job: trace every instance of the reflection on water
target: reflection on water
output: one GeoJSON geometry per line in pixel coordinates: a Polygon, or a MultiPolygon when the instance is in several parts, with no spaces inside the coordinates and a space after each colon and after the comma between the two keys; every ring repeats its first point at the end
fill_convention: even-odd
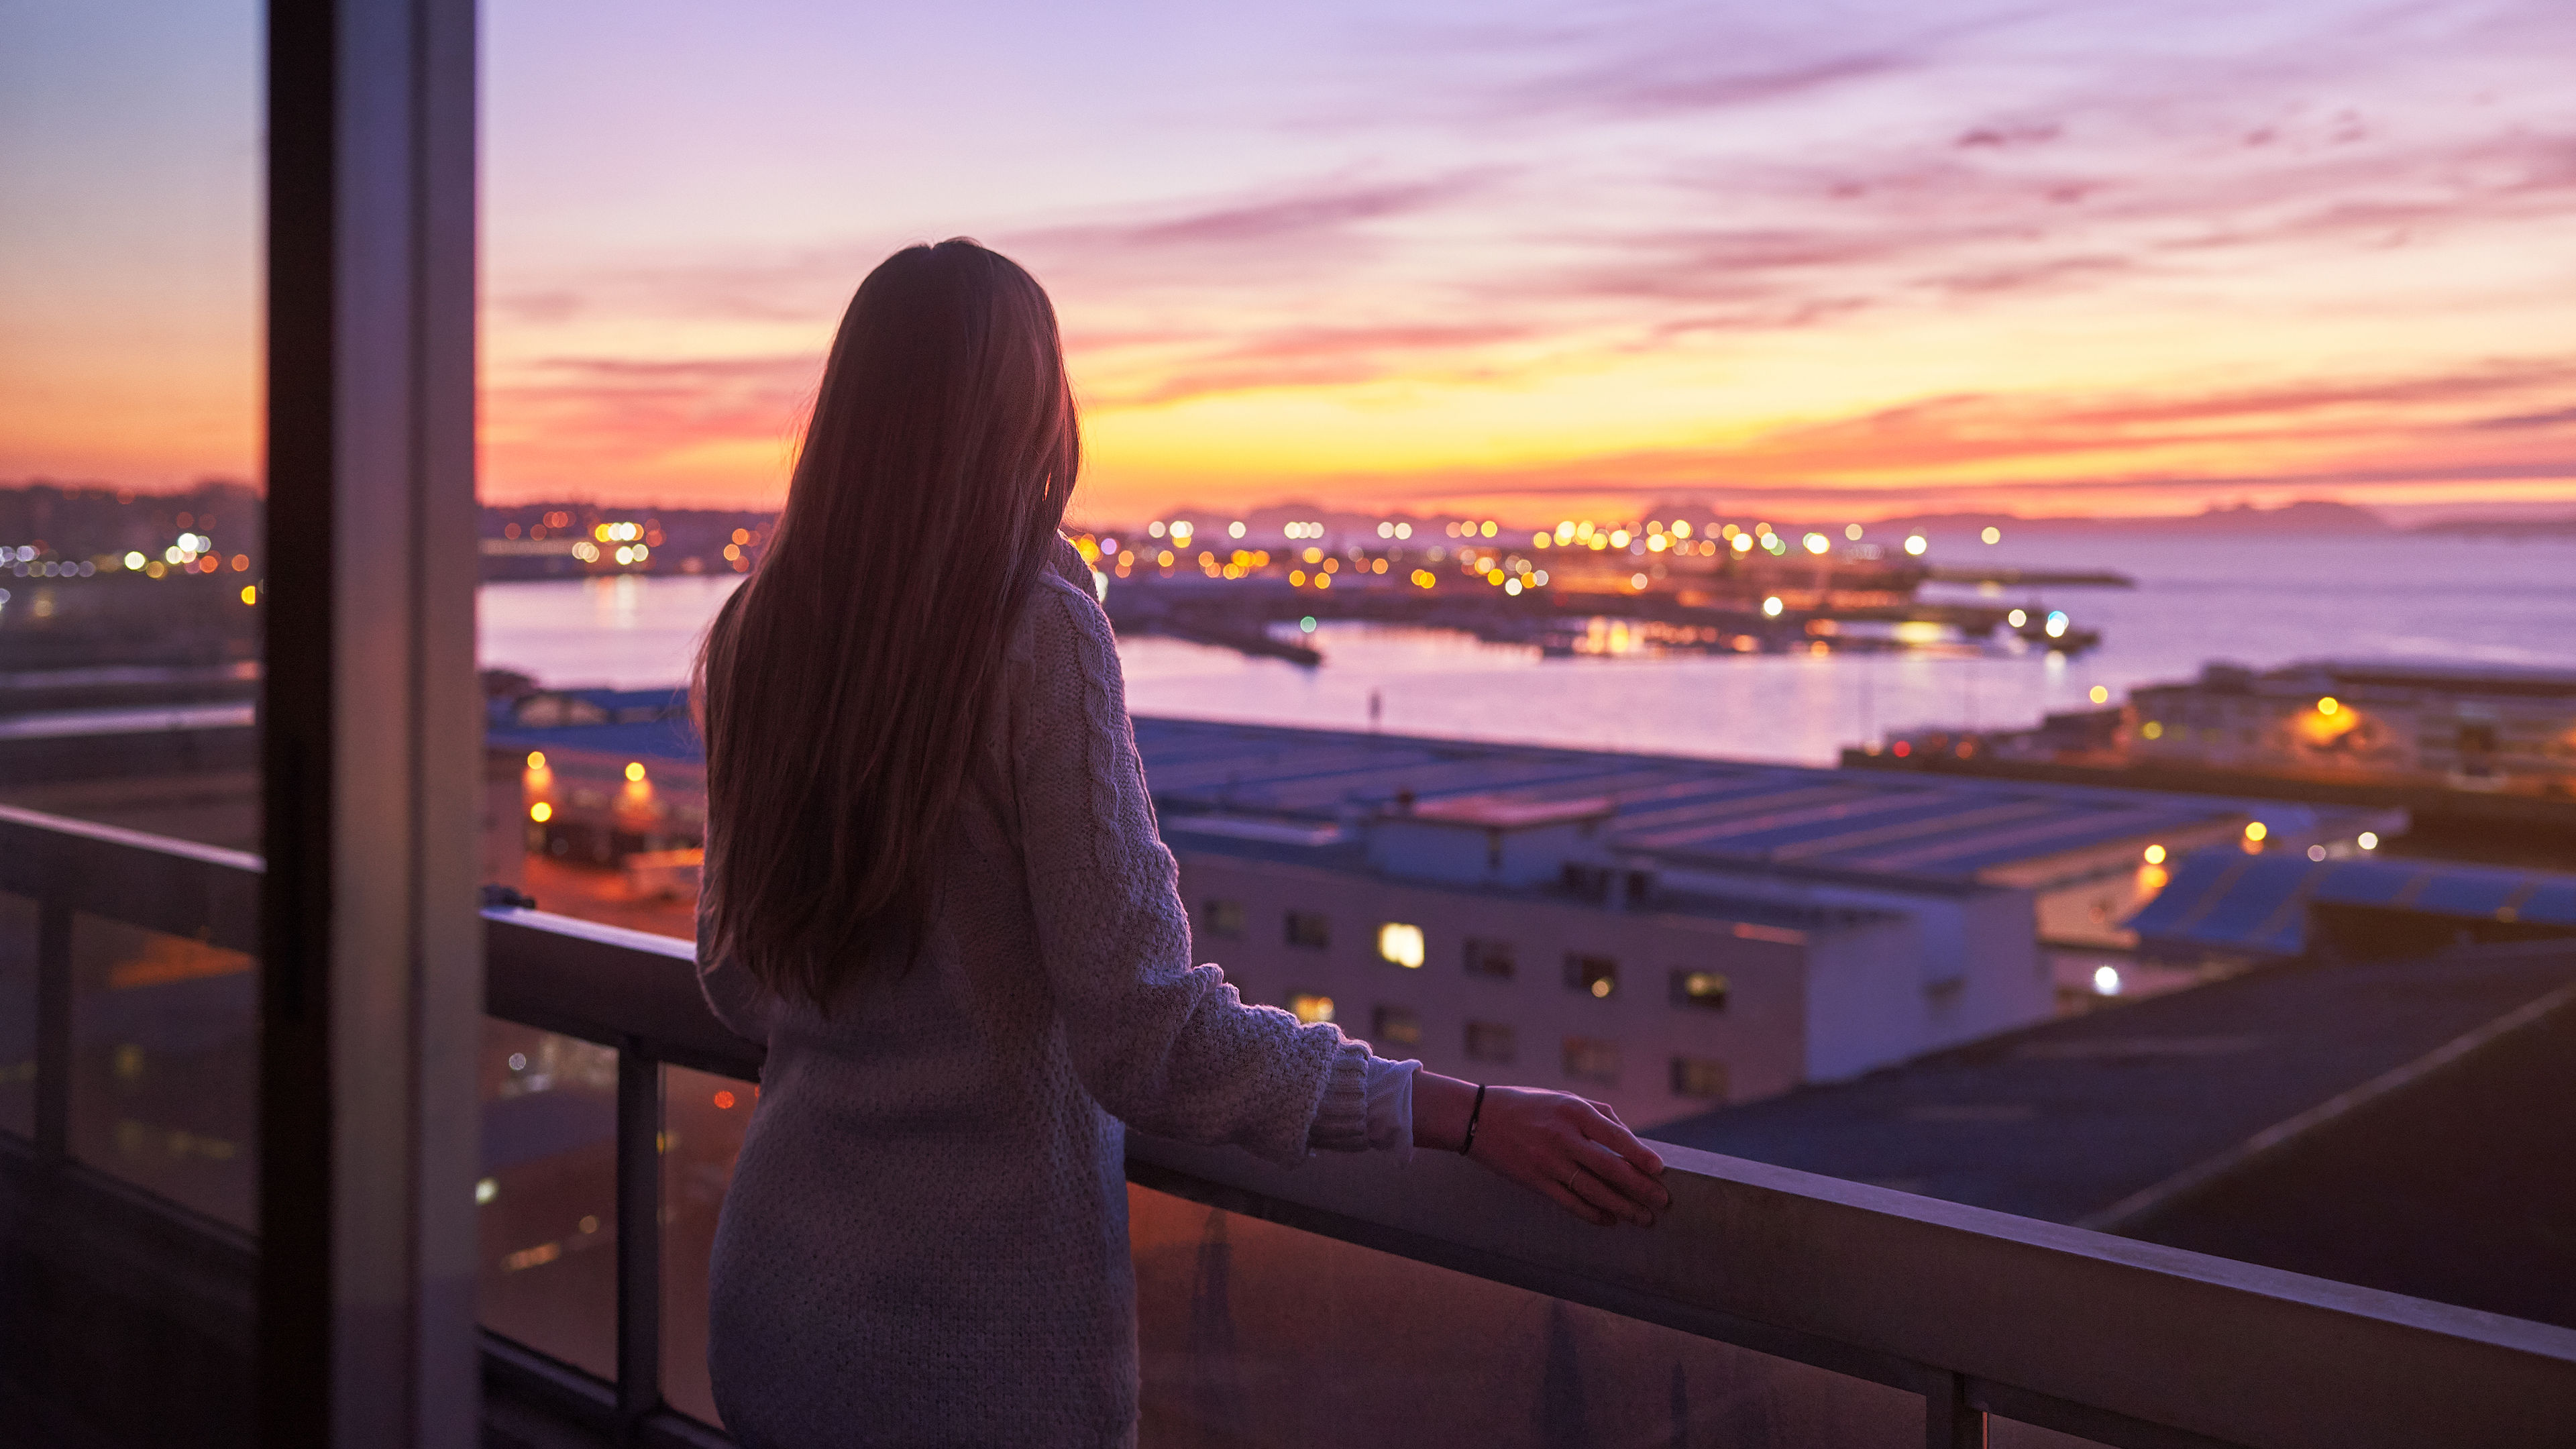
{"type": "MultiPolygon", "coordinates": [[[[2432,657],[2489,663],[2576,666],[2576,541],[2496,542],[2401,535],[2352,539],[2137,539],[2089,535],[1977,548],[1976,561],[2032,567],[2121,569],[2138,578],[2136,590],[1991,590],[2026,606],[2068,610],[2076,625],[2103,631],[2102,647],[2071,658],[2009,640],[1985,647],[1777,654],[1657,653],[1652,634],[1610,620],[1586,635],[1600,650],[1565,659],[1448,632],[1324,624],[1312,638],[1328,661],[1317,670],[1154,637],[1122,640],[1131,709],[1144,713],[1365,729],[1376,696],[1381,727],[1392,732],[1822,763],[1844,746],[1910,726],[1989,727],[2034,723],[2043,713],[2086,708],[2096,686],[2115,701],[2136,684],[2189,677],[2211,658],[2269,666],[2308,656],[2432,657]]],[[[576,582],[494,584],[483,588],[483,659],[558,684],[666,685],[684,680],[698,636],[737,579],[629,576],[576,582]]]]}

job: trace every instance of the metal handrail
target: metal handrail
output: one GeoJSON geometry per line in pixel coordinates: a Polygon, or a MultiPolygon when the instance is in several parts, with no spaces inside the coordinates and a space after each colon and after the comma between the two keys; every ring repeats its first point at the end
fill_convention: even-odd
{"type": "MultiPolygon", "coordinates": [[[[2548,1442],[2576,1431],[2576,1332],[1689,1149],[1662,1147],[1675,1204],[1652,1231],[1593,1231],[1468,1163],[1429,1153],[1402,1167],[1382,1155],[1320,1156],[1288,1171],[1235,1151],[1129,1136],[1129,1179],[1218,1207],[1918,1393],[1925,1397],[1928,1443],[1981,1443],[1986,1412],[2136,1449],[2192,1445],[2343,1446],[2548,1442]]],[[[642,1430],[672,1419],[658,1392],[660,1064],[754,1078],[762,1052],[718,1025],[697,997],[690,943],[532,910],[486,910],[487,1009],[495,1016],[613,1047],[619,1052],[620,1376],[612,1391],[620,1418],[642,1430]]],[[[0,890],[35,897],[50,921],[38,964],[48,1000],[68,997],[68,917],[73,910],[230,944],[250,939],[257,859],[0,807],[0,890]]],[[[40,1037],[39,1082],[63,1079],[67,1041],[40,1037]]]]}

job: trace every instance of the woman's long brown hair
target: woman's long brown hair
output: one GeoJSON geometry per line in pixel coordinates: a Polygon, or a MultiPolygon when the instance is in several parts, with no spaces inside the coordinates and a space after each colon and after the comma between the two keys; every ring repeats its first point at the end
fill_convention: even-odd
{"type": "Polygon", "coordinates": [[[707,904],[701,930],[772,993],[825,1007],[873,947],[890,942],[915,946],[937,883],[928,875],[993,706],[1009,632],[1054,545],[1079,464],[1078,431],[1053,311],[1037,281],[1013,262],[966,239],[898,251],[862,282],[839,327],[775,533],[758,567],[720,612],[700,652],[694,685],[708,761],[707,904]]]}

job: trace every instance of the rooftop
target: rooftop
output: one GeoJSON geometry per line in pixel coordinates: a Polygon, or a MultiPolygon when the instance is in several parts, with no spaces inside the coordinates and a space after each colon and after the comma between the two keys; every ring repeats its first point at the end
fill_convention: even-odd
{"type": "Polygon", "coordinates": [[[2097,1226],[2138,1211],[2157,1190],[2348,1094],[2371,1087],[2576,983],[2576,945],[2488,949],[2395,961],[2284,966],[2009,1033],[1837,1084],[1820,1085],[1654,1127],[1659,1140],[2050,1221],[2097,1226]]]}
{"type": "MultiPolygon", "coordinates": [[[[1976,885],[2003,868],[2123,844],[2205,833],[2259,817],[2285,846],[2385,827],[2386,812],[2261,800],[1903,772],[1869,771],[1138,716],[1135,737],[1167,828],[1309,845],[1329,842],[1326,830],[1409,804],[1416,816],[1486,823],[1525,823],[1613,809],[1602,838],[1613,852],[1677,864],[1948,885],[1976,885]],[[1513,817],[1487,821],[1500,796],[1513,817]]],[[[558,725],[533,724],[524,700],[514,717],[497,705],[488,742],[502,750],[584,751],[695,764],[701,753],[678,691],[549,691],[543,698],[577,702],[558,725]]]]}
{"type": "Polygon", "coordinates": [[[2554,929],[2576,934],[2576,875],[2373,856],[2316,862],[2290,855],[2249,856],[2240,851],[2200,851],[2176,864],[2170,884],[2129,923],[2148,950],[2189,956],[2212,951],[2255,957],[2292,957],[2308,952],[2313,944],[2313,906],[2366,908],[2458,922],[2521,926],[2525,933],[2554,929]]]}

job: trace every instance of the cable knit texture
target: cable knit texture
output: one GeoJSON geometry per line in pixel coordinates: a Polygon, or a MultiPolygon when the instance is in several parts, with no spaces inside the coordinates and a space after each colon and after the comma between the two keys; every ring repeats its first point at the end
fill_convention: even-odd
{"type": "Polygon", "coordinates": [[[894,954],[864,963],[828,1014],[766,996],[730,961],[700,959],[708,1003],[731,1028],[769,1046],[761,1091],[722,1213],[712,1259],[710,1369],[725,1425],[749,1449],[837,1445],[1117,1445],[1134,1443],[1137,1419],[1135,1291],[1128,1251],[1121,1123],[1190,1142],[1232,1143],[1284,1164],[1321,1150],[1409,1149],[1412,1063],[1385,1063],[1332,1027],[1242,1002],[1216,966],[1191,964],[1189,927],[1134,745],[1112,633],[1078,554],[1062,542],[1012,636],[1002,702],[948,840],[924,948],[908,971],[894,954]]]}

